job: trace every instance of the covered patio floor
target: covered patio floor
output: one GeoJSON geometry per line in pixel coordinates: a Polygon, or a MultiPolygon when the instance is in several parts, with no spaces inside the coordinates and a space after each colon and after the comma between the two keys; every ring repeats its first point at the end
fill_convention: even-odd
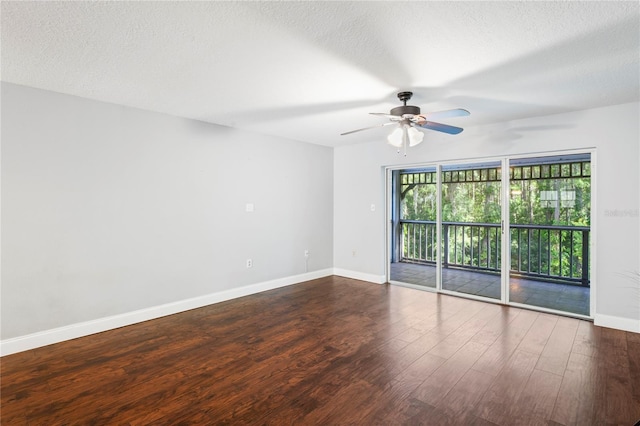
{"type": "MultiPolygon", "coordinates": [[[[510,301],[523,304],[566,312],[580,315],[589,316],[590,310],[590,288],[577,285],[552,283],[519,277],[510,279],[510,301]]],[[[452,291],[498,299],[500,298],[500,276],[496,274],[469,270],[446,268],[443,272],[443,289],[452,291]]],[[[436,286],[436,269],[434,265],[400,262],[391,264],[391,281],[433,288],[436,286]]]]}

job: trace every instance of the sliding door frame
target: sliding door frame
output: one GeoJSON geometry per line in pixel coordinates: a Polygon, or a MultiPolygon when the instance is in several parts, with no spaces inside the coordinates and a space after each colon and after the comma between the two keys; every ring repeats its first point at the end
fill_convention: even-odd
{"type": "Polygon", "coordinates": [[[394,225],[393,221],[394,215],[394,192],[398,189],[394,185],[393,175],[395,171],[414,169],[436,168],[436,183],[437,187],[436,208],[436,238],[438,242],[436,249],[436,255],[439,260],[441,253],[441,248],[439,242],[441,239],[441,231],[439,225],[441,221],[440,172],[441,168],[440,164],[424,163],[385,167],[385,181],[386,185],[385,192],[385,236],[386,240],[385,245],[385,274],[386,282],[395,285],[427,291],[434,292],[441,292],[441,261],[436,262],[436,288],[395,281],[391,281],[391,269],[390,267],[393,254],[394,225]]]}
{"type": "MultiPolygon", "coordinates": [[[[506,304],[505,297],[505,290],[509,280],[505,280],[505,268],[507,268],[507,276],[509,263],[504,263],[505,255],[509,255],[505,242],[505,224],[501,223],[502,229],[500,238],[501,244],[501,259],[500,272],[501,294],[499,299],[498,299],[449,290],[442,288],[442,257],[440,251],[438,251],[437,272],[437,291],[443,294],[457,296],[480,301],[501,304],[506,304]]],[[[500,163],[502,177],[500,194],[501,200],[501,213],[504,218],[504,183],[505,157],[483,157],[481,158],[473,158],[461,160],[451,160],[439,162],[436,165],[438,173],[437,179],[438,185],[437,200],[438,198],[438,219],[437,223],[438,235],[438,250],[442,245],[441,241],[442,219],[442,204],[441,200],[442,196],[442,170],[443,166],[453,165],[458,166],[471,165],[479,163],[496,162],[500,163]]]]}
{"type": "Polygon", "coordinates": [[[596,151],[593,147],[583,149],[528,153],[496,157],[483,157],[392,166],[385,167],[385,205],[385,239],[385,261],[386,281],[391,284],[446,294],[494,303],[514,306],[543,312],[592,320],[596,310],[596,238],[597,234],[596,213],[597,196],[596,198],[597,178],[596,151]],[[590,222],[589,263],[591,280],[589,292],[590,300],[590,314],[587,316],[535,306],[516,303],[509,300],[510,269],[511,261],[510,238],[510,181],[508,172],[512,160],[533,157],[539,157],[575,154],[590,154],[591,171],[590,182],[591,197],[590,202],[590,222]],[[502,169],[501,192],[501,295],[500,299],[495,299],[442,289],[442,170],[443,166],[472,164],[491,161],[500,162],[502,169]],[[391,280],[391,271],[393,228],[394,189],[393,173],[400,170],[434,168],[436,169],[436,179],[437,191],[436,204],[437,208],[436,219],[436,236],[438,243],[436,249],[437,256],[436,267],[436,287],[434,288],[399,282],[391,280]]]}
{"type": "MultiPolygon", "coordinates": [[[[596,206],[597,202],[596,192],[597,184],[597,173],[596,148],[585,148],[583,149],[567,150],[510,155],[504,158],[509,168],[511,160],[524,159],[531,157],[539,157],[565,155],[590,154],[590,215],[589,268],[590,279],[589,292],[589,315],[582,315],[564,311],[560,311],[539,306],[523,304],[509,301],[509,289],[510,279],[509,272],[511,261],[510,249],[503,259],[509,262],[502,266],[506,269],[506,275],[503,269],[504,290],[506,290],[507,300],[505,304],[512,306],[548,313],[582,319],[593,320],[596,310],[597,291],[596,258],[596,239],[597,233],[596,214],[597,210],[596,206]]],[[[506,208],[503,212],[503,216],[505,223],[505,229],[510,230],[510,210],[508,201],[506,208]]],[[[510,196],[510,182],[509,178],[505,179],[503,174],[503,196],[510,196]]],[[[507,244],[510,244],[510,234],[506,232],[507,244]]],[[[505,200],[509,201],[510,197],[505,200]]]]}

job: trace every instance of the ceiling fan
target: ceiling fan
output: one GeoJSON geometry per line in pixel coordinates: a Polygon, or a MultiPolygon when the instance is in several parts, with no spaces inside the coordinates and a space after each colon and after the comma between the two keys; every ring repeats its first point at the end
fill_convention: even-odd
{"type": "Polygon", "coordinates": [[[422,142],[424,134],[416,128],[423,128],[451,134],[458,134],[464,130],[462,128],[430,121],[432,119],[436,119],[465,116],[470,115],[469,111],[461,108],[421,114],[419,107],[415,106],[407,105],[407,101],[411,99],[413,92],[399,92],[397,96],[405,104],[391,109],[389,114],[383,113],[371,113],[369,114],[381,116],[388,118],[390,122],[375,126],[368,127],[350,131],[340,134],[345,135],[365,130],[396,124],[399,126],[388,136],[388,143],[398,148],[398,153],[404,145],[406,156],[406,149],[407,145],[412,147],[422,142]]]}

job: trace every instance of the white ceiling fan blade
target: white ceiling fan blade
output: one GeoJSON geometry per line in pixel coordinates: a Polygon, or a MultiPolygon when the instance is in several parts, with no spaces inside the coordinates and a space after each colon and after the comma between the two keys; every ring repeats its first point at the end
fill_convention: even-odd
{"type": "Polygon", "coordinates": [[[346,132],[341,134],[342,135],[347,135],[353,133],[375,128],[382,127],[389,125],[395,124],[397,123],[391,122],[387,123],[384,123],[379,125],[363,128],[346,132]]]}

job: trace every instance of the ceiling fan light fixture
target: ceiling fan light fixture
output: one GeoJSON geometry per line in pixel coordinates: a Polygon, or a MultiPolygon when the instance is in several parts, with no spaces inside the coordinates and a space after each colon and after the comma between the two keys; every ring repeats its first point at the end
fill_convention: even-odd
{"type": "Polygon", "coordinates": [[[397,148],[401,148],[404,143],[405,131],[408,139],[408,143],[409,147],[413,147],[419,144],[423,141],[424,137],[424,133],[411,126],[403,124],[396,128],[393,132],[391,132],[387,138],[388,143],[393,146],[397,148]]]}
{"type": "Polygon", "coordinates": [[[403,130],[402,126],[398,126],[393,132],[391,132],[387,138],[388,143],[393,146],[399,148],[401,148],[403,144],[403,130]]]}
{"type": "Polygon", "coordinates": [[[423,141],[424,137],[424,133],[418,130],[414,127],[409,127],[408,131],[409,143],[409,147],[413,147],[419,144],[423,141]]]}

